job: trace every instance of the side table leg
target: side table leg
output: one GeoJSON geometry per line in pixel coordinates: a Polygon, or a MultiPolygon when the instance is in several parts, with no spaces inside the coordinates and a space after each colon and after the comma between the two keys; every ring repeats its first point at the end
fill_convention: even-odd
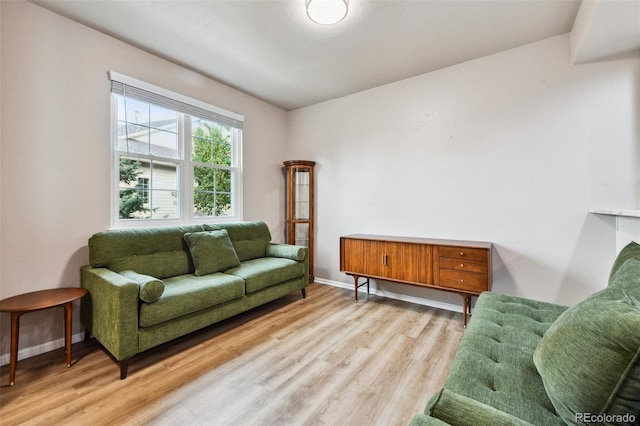
{"type": "Polygon", "coordinates": [[[64,303],[65,325],[65,341],[66,357],[67,367],[71,367],[72,356],[71,351],[72,329],[72,302],[64,303]]]}
{"type": "Polygon", "coordinates": [[[11,332],[10,355],[10,366],[9,381],[10,386],[14,386],[15,382],[15,376],[17,364],[17,357],[19,337],[19,333],[20,317],[23,312],[11,312],[11,332]]]}

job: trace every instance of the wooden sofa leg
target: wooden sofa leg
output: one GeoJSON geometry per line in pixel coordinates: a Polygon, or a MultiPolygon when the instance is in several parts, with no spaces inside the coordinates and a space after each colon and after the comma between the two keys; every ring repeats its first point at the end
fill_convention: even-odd
{"type": "Polygon", "coordinates": [[[86,342],[90,340],[91,336],[91,334],[89,330],[85,329],[84,340],[86,342]]]}
{"type": "Polygon", "coordinates": [[[129,360],[127,359],[125,359],[120,361],[120,379],[123,380],[127,377],[128,364],[129,360]]]}
{"type": "Polygon", "coordinates": [[[302,298],[306,298],[306,288],[302,288],[304,289],[301,289],[302,294],[302,298]]]}

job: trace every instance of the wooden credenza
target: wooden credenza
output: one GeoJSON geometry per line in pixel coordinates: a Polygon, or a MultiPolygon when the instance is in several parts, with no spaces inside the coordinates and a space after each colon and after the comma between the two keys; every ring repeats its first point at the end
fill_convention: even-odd
{"type": "Polygon", "coordinates": [[[471,312],[471,297],[491,289],[492,281],[492,274],[491,258],[492,246],[490,242],[467,241],[355,234],[340,237],[340,270],[354,277],[355,300],[358,301],[358,288],[366,284],[369,293],[369,278],[378,279],[441,290],[460,294],[463,299],[463,321],[466,328],[467,317],[471,312]],[[363,277],[363,282],[358,282],[363,277]]]}

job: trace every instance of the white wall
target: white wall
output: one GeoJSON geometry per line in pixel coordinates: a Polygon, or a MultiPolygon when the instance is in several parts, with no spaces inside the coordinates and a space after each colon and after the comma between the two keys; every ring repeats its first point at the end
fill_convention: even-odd
{"type": "MultiPolygon", "coordinates": [[[[109,128],[110,86],[106,72],[113,70],[244,115],[244,219],[268,222],[276,240],[283,241],[284,186],[281,168],[285,158],[287,116],[284,111],[226,86],[26,2],[1,2],[1,25],[1,112],[1,234],[0,297],[4,298],[28,291],[65,286],[79,286],[81,265],[88,263],[87,240],[89,236],[110,226],[109,185],[109,128]]],[[[58,346],[63,335],[62,310],[55,309],[22,316],[20,349],[42,345],[58,346]]],[[[5,358],[9,351],[9,314],[0,315],[0,353],[5,358]]],[[[76,314],[74,321],[74,334],[82,331],[76,314]]]]}
{"type": "MultiPolygon", "coordinates": [[[[570,65],[569,36],[564,35],[299,110],[290,113],[290,157],[317,161],[317,241],[316,278],[351,284],[353,279],[339,272],[339,236],[360,233],[493,241],[494,245],[494,291],[571,305],[604,286],[615,254],[614,219],[586,213],[593,206],[638,205],[639,86],[639,58],[576,66],[570,65]]],[[[378,281],[380,289],[460,305],[461,299],[456,295],[378,281]]]]}

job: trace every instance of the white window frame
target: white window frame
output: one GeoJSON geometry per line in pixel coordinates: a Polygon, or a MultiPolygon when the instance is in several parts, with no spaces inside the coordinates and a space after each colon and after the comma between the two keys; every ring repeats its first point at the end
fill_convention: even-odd
{"type": "MultiPolygon", "coordinates": [[[[200,217],[195,215],[193,202],[194,188],[193,166],[199,163],[192,161],[191,115],[187,113],[177,112],[183,118],[178,120],[178,159],[169,160],[178,164],[177,181],[179,196],[177,200],[178,206],[178,217],[170,219],[120,219],[119,214],[120,197],[119,192],[120,167],[119,162],[120,155],[127,154],[117,149],[118,131],[118,109],[117,94],[111,93],[111,133],[110,137],[111,175],[111,228],[119,228],[187,224],[243,221],[243,207],[242,128],[232,127],[232,162],[234,166],[228,167],[218,165],[214,167],[232,171],[231,189],[232,193],[232,213],[227,216],[216,216],[200,217]]],[[[191,105],[200,110],[205,110],[222,117],[227,117],[235,122],[244,122],[244,116],[124,75],[110,70],[109,75],[110,81],[115,81],[144,90],[148,92],[186,104],[191,105]]],[[[166,160],[163,158],[135,154],[140,158],[159,160],[166,160]]],[[[210,119],[193,114],[199,118],[210,119]]]]}

